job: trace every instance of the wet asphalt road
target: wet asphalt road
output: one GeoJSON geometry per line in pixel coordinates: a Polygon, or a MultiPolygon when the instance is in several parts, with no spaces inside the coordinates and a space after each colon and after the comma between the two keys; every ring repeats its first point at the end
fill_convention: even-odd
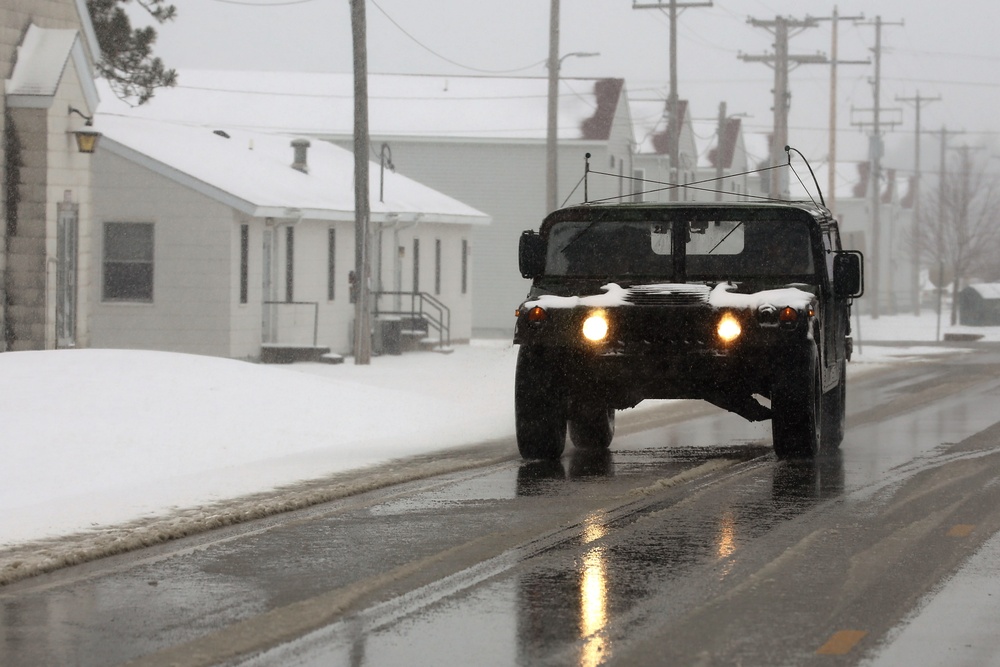
{"type": "Polygon", "coordinates": [[[0,588],[0,665],[422,665],[783,665],[854,665],[873,655],[925,594],[940,584],[1000,528],[1000,350],[985,348],[974,353],[903,365],[854,379],[848,387],[848,432],[840,452],[813,463],[777,462],[769,448],[769,423],[751,424],[701,403],[679,403],[648,413],[624,414],[610,454],[585,456],[570,447],[561,463],[522,463],[516,458],[403,485],[53,573],[0,588]]]}

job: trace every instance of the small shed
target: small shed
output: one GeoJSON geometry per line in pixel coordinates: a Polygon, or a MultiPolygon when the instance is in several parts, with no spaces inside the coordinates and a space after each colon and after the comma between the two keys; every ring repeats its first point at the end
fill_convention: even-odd
{"type": "Polygon", "coordinates": [[[967,286],[959,293],[959,316],[960,324],[972,326],[1000,326],[1000,283],[982,283],[967,286]]]}

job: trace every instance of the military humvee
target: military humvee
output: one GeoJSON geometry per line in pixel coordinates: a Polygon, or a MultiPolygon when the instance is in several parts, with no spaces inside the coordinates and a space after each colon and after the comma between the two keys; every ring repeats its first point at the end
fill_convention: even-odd
{"type": "Polygon", "coordinates": [[[614,433],[615,411],[631,407],[646,399],[703,399],[752,421],[771,419],[774,450],[779,458],[808,457],[839,447],[844,431],[846,364],[851,356],[850,307],[863,291],[863,259],[860,253],[842,249],[837,223],[823,205],[801,202],[755,202],[584,204],[561,209],[547,215],[538,231],[524,231],[519,242],[520,273],[533,282],[517,313],[514,342],[520,346],[515,377],[516,434],[519,451],[526,460],[560,458],[568,435],[577,448],[608,449],[614,433]]]}

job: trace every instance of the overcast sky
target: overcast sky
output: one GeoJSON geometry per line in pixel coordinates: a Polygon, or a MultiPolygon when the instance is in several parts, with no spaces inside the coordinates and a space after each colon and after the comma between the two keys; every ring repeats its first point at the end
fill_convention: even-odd
{"type": "MultiPolygon", "coordinates": [[[[952,143],[978,145],[995,141],[1000,100],[1000,46],[1000,3],[983,0],[957,0],[949,3],[927,0],[844,0],[836,4],[840,17],[864,15],[864,22],[839,21],[839,60],[873,59],[876,15],[882,18],[882,119],[901,123],[886,136],[888,157],[903,167],[912,165],[911,141],[903,150],[901,138],[912,139],[915,123],[915,105],[896,98],[943,98],[922,105],[921,126],[926,130],[966,130],[952,143]]],[[[546,0],[507,0],[490,4],[465,0],[367,0],[369,71],[391,73],[546,75],[550,3],[546,0]]],[[[179,15],[173,24],[161,27],[156,50],[169,67],[350,72],[353,67],[349,0],[173,0],[179,15]]],[[[776,17],[831,17],[835,4],[790,0],[715,0],[712,7],[688,8],[681,13],[678,31],[679,95],[689,100],[694,118],[714,118],[723,100],[730,114],[747,114],[746,128],[767,132],[773,125],[773,71],[764,63],[743,61],[739,56],[773,53],[773,33],[750,24],[748,19],[772,20],[776,17]]],[[[564,59],[562,75],[624,77],[632,98],[665,99],[669,80],[669,20],[659,9],[634,9],[630,0],[561,0],[560,53],[599,52],[600,57],[564,59]]],[[[825,160],[828,145],[830,66],[802,65],[791,72],[790,142],[812,159],[825,160]]],[[[859,125],[872,119],[874,64],[838,67],[838,158],[859,160],[867,158],[866,131],[859,125]]],[[[790,54],[832,53],[831,20],[793,35],[790,54]]],[[[925,156],[938,155],[939,138],[926,135],[925,156]]]]}

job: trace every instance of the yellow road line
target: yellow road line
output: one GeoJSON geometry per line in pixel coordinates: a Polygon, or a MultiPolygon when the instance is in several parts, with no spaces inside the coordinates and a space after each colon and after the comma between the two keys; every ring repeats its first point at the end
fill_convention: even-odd
{"type": "Polygon", "coordinates": [[[816,651],[817,654],[828,655],[843,655],[849,652],[861,639],[867,635],[867,631],[849,630],[843,630],[835,633],[829,638],[827,642],[816,651]]]}
{"type": "Polygon", "coordinates": [[[947,532],[947,536],[952,537],[968,537],[973,531],[976,526],[969,524],[956,524],[947,532]]]}

